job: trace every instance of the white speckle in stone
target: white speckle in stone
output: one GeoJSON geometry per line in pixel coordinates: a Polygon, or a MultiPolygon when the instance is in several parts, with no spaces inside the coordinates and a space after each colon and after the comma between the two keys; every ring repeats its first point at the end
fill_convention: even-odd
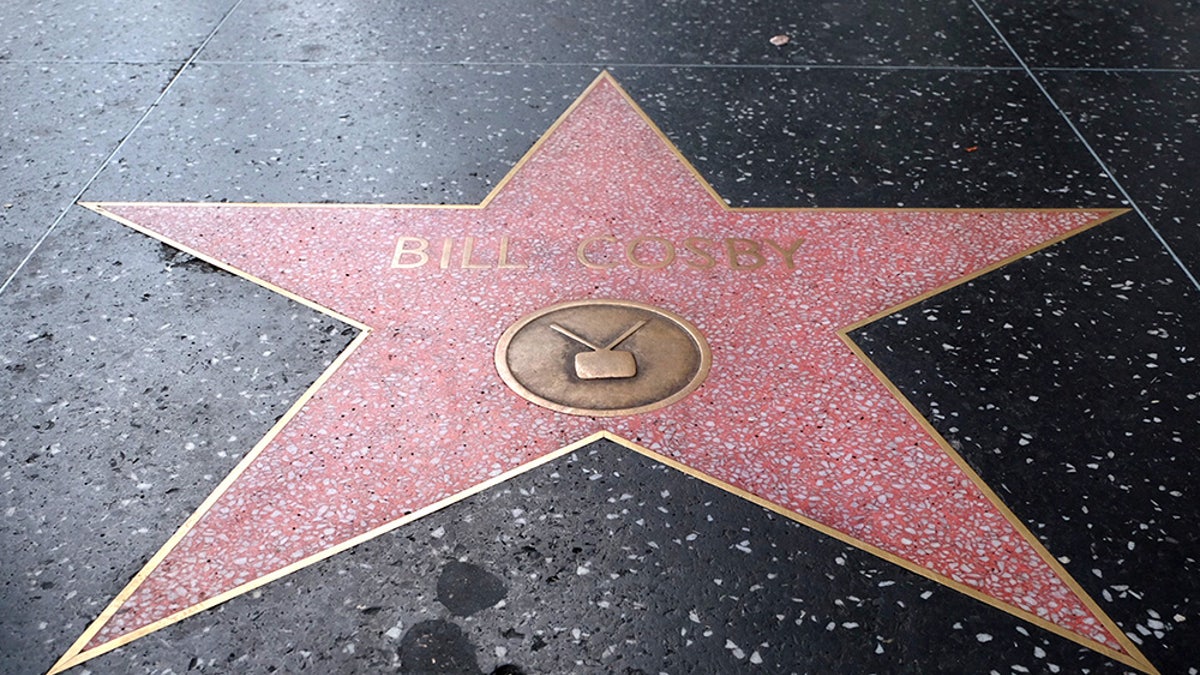
{"type": "Polygon", "coordinates": [[[987,633],[980,633],[976,635],[977,641],[981,643],[986,643],[992,641],[993,636],[987,633]]]}
{"type": "Polygon", "coordinates": [[[740,660],[741,659],[745,658],[745,654],[743,650],[737,645],[732,641],[727,639],[725,644],[725,648],[731,651],[734,657],[740,660]]]}

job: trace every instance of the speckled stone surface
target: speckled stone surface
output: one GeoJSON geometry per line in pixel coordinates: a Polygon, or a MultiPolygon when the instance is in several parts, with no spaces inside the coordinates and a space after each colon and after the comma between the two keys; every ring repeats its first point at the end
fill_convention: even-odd
{"type": "Polygon", "coordinates": [[[168,7],[154,0],[130,0],[115,4],[101,0],[40,0],[32,3],[5,3],[0,9],[0,61],[93,61],[135,63],[160,62],[178,65],[195,51],[235,4],[235,0],[219,0],[168,7]]]}
{"type": "Polygon", "coordinates": [[[1086,0],[1054,0],[1046,2],[1013,3],[1000,0],[979,0],[981,4],[1030,66],[1072,68],[1200,68],[1200,48],[1196,37],[1200,32],[1200,18],[1191,0],[1134,0],[1113,5],[1093,3],[1086,0]]]}
{"type": "Polygon", "coordinates": [[[1119,205],[1119,194],[1024,74],[1004,71],[968,72],[728,69],[714,70],[616,68],[613,72],[724,198],[739,206],[796,206],[853,207],[864,206],[1034,208],[1119,205]]]}
{"type": "MultiPolygon", "coordinates": [[[[727,201],[739,206],[786,206],[1077,207],[1119,203],[1119,195],[1053,109],[1047,108],[1033,85],[1014,72],[926,73],[841,70],[700,70],[617,67],[612,71],[727,201]]],[[[281,65],[201,64],[185,72],[176,86],[178,96],[155,111],[117,159],[115,170],[101,175],[85,198],[108,199],[130,184],[139,185],[138,199],[182,201],[477,203],[595,75],[596,68],[281,65]],[[355,161],[364,151],[383,155],[379,164],[355,161]],[[364,90],[370,94],[351,103],[347,92],[364,90]],[[213,174],[227,177],[217,186],[213,174]]]]}
{"type": "Polygon", "coordinates": [[[1127,216],[1108,228],[1091,231],[1050,252],[920,304],[852,334],[991,485],[1001,486],[1005,499],[1163,672],[1188,673],[1200,668],[1200,622],[1195,621],[1194,598],[1200,595],[1200,577],[1196,480],[1200,475],[1200,371],[1195,352],[1200,340],[1200,327],[1193,318],[1200,309],[1200,299],[1135,219],[1127,216]],[[965,340],[964,335],[987,335],[987,340],[965,340]]]}
{"type": "Polygon", "coordinates": [[[508,183],[481,209],[362,209],[112,204],[105,211],[367,325],[374,331],[100,630],[89,650],[409,514],[595,431],[608,430],[986,595],[1114,649],[1120,645],[1054,570],[838,338],[835,330],[1045,242],[1105,219],[1106,211],[1024,212],[733,212],[724,209],[608,79],[602,77],[508,183]],[[623,297],[663,305],[695,321],[713,347],[713,370],[699,392],[663,411],[599,421],[557,414],[512,398],[491,367],[489,356],[503,329],[530,311],[567,299],[623,297]],[[396,242],[419,236],[436,242],[469,234],[479,239],[478,256],[454,248],[441,264],[396,242]],[[504,235],[513,238],[511,262],[492,251],[504,235]],[[640,249],[631,247],[638,237],[656,236],[640,249]]]}
{"type": "Polygon", "coordinates": [[[282,3],[265,0],[247,0],[239,9],[230,28],[220,33],[203,55],[206,60],[273,61],[508,63],[857,64],[1012,66],[1011,57],[968,0],[955,0],[950,7],[921,1],[901,0],[884,6],[864,0],[844,0],[822,4],[752,0],[735,4],[614,2],[595,3],[572,0],[533,5],[517,0],[505,0],[484,6],[465,0],[426,5],[380,2],[355,3],[342,0],[304,0],[282,3]],[[791,38],[785,45],[773,45],[769,39],[781,34],[791,38]]]}
{"type": "Polygon", "coordinates": [[[6,383],[0,417],[0,461],[0,549],[4,551],[0,587],[0,673],[42,672],[62,653],[62,633],[80,632],[200,503],[354,335],[344,325],[265,290],[247,292],[235,277],[87,212],[77,210],[2,298],[5,350],[0,353],[0,368],[6,383]],[[255,333],[247,333],[241,316],[255,316],[255,333]]]}
{"type": "Polygon", "coordinates": [[[615,444],[603,440],[433,515],[189,621],[160,631],[142,647],[101,656],[86,667],[97,673],[371,672],[490,673],[507,664],[527,673],[641,672],[844,672],[852,662],[855,672],[985,673],[1120,673],[1118,664],[1057,636],[1034,629],[1005,614],[615,444]]]}
{"type": "Polygon", "coordinates": [[[132,127],[171,75],[166,67],[64,63],[47,64],[7,63],[0,59],[0,91],[4,92],[4,112],[0,120],[0,281],[6,280],[40,237],[69,205],[90,177],[132,127]]]}
{"type": "MultiPolygon", "coordinates": [[[[609,67],[726,198],[740,206],[1119,207],[1118,193],[1055,110],[1066,109],[1157,226],[1192,264],[1194,72],[1101,75],[1075,67],[1195,68],[1196,7],[1185,3],[981,3],[1054,97],[1042,98],[972,3],[695,4],[658,6],[509,3],[484,19],[464,3],[420,8],[398,28],[399,9],[379,3],[269,3],[245,0],[172,85],[110,166],[100,163],[234,3],[11,3],[0,10],[0,72],[5,112],[0,174],[18,195],[0,216],[4,256],[21,257],[82,187],[90,200],[313,201],[449,203],[478,202],[600,68],[609,67]]],[[[0,673],[43,673],[222,475],[353,336],[346,329],[92,214],[73,210],[0,297],[3,409],[0,413],[0,606],[0,673]]],[[[1181,478],[1197,394],[1188,360],[1196,349],[1194,295],[1139,221],[1127,215],[1104,226],[1122,240],[1087,234],[1041,256],[1019,292],[996,274],[1002,298],[977,282],[954,296],[974,313],[943,307],[939,322],[888,323],[859,334],[918,403],[971,416],[971,428],[929,414],[1045,540],[1070,549],[1062,562],[1165,672],[1187,672],[1196,594],[1178,592],[1194,574],[1194,539],[1173,533],[1197,512],[1187,486],[1139,487],[1147,469],[1164,463],[1181,478]],[[1126,455],[1059,466],[1058,448],[1031,450],[1049,432],[1126,455]],[[984,320],[1000,304],[1009,324],[1039,338],[1004,356],[1004,330],[984,320]],[[1051,485],[1016,465],[1049,453],[1051,485]],[[1092,417],[1102,406],[1123,420],[1115,437],[1092,417]],[[959,395],[983,375],[995,401],[959,395]],[[1046,499],[1073,489],[1090,496],[1079,505],[1046,499]],[[1129,490],[1113,496],[1106,489],[1108,469],[1129,490]],[[1047,348],[1062,331],[1071,358],[1047,348]],[[994,451],[1010,439],[1031,456],[994,451]],[[1095,403],[1057,399],[1052,386],[1095,403]]],[[[590,611],[591,586],[561,586],[553,597],[515,584],[489,548],[518,516],[470,501],[446,512],[445,526],[474,523],[447,554],[422,522],[394,533],[408,548],[362,566],[353,551],[260,590],[274,604],[270,632],[252,598],[239,598],[71,671],[150,673],[270,669],[348,672],[397,669],[401,656],[428,670],[436,662],[489,672],[498,664],[556,663],[557,625],[591,625],[568,610],[590,611]],[[494,593],[467,596],[437,587],[439,580],[471,577],[494,593]],[[517,618],[491,608],[458,615],[495,597],[502,579],[505,606],[522,608],[517,618]],[[374,594],[383,585],[408,589],[392,614],[374,594]],[[504,624],[481,629],[474,623],[491,612],[504,624]]],[[[956,660],[1004,645],[978,672],[1106,672],[1120,669],[1091,652],[1064,651],[1029,623],[976,629],[985,607],[936,585],[925,607],[946,613],[912,627],[909,653],[933,653],[978,630],[994,638],[953,650],[956,660]]],[[[740,529],[760,525],[721,517],[737,509],[714,497],[712,509],[674,498],[646,504],[713,518],[715,543],[697,566],[673,554],[659,560],[688,579],[735,578],[696,569],[765,570],[772,558],[740,529]]],[[[842,629],[807,633],[797,651],[835,672],[913,671],[875,656],[876,639],[842,629]]],[[[726,596],[697,598],[696,615],[739,648],[712,645],[708,658],[725,672],[750,668],[755,643],[732,633],[745,613],[726,596]]],[[[597,525],[585,518],[547,537],[583,550],[597,525]]],[[[854,603],[832,585],[807,586],[806,604],[843,608],[854,603]]],[[[851,592],[867,608],[886,606],[890,588],[865,583],[851,592]]],[[[539,485],[546,515],[575,488],[539,485]]],[[[590,640],[624,624],[600,614],[590,640]]],[[[632,607],[651,594],[636,589],[610,603],[632,607]]]]}
{"type": "Polygon", "coordinates": [[[403,203],[478,203],[596,75],[595,68],[490,68],[371,66],[203,64],[187,69],[175,84],[172,97],[157,108],[86,195],[85,199],[129,198],[142,200],[203,201],[403,203]]]}
{"type": "Polygon", "coordinates": [[[1200,75],[1160,73],[1093,73],[1071,74],[1046,71],[1041,77],[1085,136],[1147,215],[1194,273],[1200,272],[1200,219],[1194,206],[1200,196],[1200,171],[1194,159],[1200,151],[1200,75]]]}

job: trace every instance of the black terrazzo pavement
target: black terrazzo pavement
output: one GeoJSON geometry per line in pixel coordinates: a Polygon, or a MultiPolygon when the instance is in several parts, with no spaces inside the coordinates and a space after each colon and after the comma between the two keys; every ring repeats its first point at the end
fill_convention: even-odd
{"type": "Polygon", "coordinates": [[[88,198],[122,194],[131,199],[179,201],[347,202],[364,203],[479,203],[597,74],[593,68],[464,68],[451,66],[259,65],[201,63],[184,71],[171,91],[174,95],[157,108],[89,190],[88,198]]]}
{"type": "MultiPolygon", "coordinates": [[[[215,0],[199,3],[182,3],[167,10],[158,0],[125,0],[115,3],[98,0],[72,0],[68,2],[4,3],[0,8],[0,61],[27,62],[169,63],[177,66],[192,55],[236,4],[236,0],[215,0]]],[[[29,93],[40,91],[37,87],[29,87],[29,93]]]]}
{"type": "Polygon", "coordinates": [[[1200,67],[1200,18],[1194,2],[1187,0],[1136,0],[1118,3],[1096,3],[1083,0],[1051,0],[1043,2],[1014,3],[997,0],[978,0],[1031,67],[1086,68],[1156,68],[1171,69],[1200,67]]]}
{"type": "Polygon", "coordinates": [[[1200,595],[1199,494],[1200,434],[1200,324],[1188,318],[1200,313],[1200,298],[1134,216],[1129,215],[856,331],[851,336],[1055,555],[1082,586],[1164,673],[1185,673],[1200,670],[1200,627],[1193,610],[1200,595]]]}
{"type": "MultiPolygon", "coordinates": [[[[84,199],[469,203],[480,200],[600,69],[608,67],[727,199],[741,206],[1119,207],[1121,194],[1057,110],[1062,108],[1121,181],[1150,223],[1132,214],[855,335],[1085,585],[1166,673],[1195,671],[1195,499],[1197,292],[1151,233],[1153,225],[1197,272],[1194,205],[1195,79],[1191,72],[1090,72],[1076,68],[1195,68],[1194,3],[837,3],[539,4],[394,6],[376,2],[71,3],[50,1],[0,7],[0,285],[31,250],[30,262],[0,291],[2,406],[0,417],[0,673],[42,673],[352,336],[344,327],[70,204],[82,190],[84,199]],[[1046,98],[986,19],[991,18],[1051,94],[1046,98]],[[916,317],[936,306],[939,322],[916,317]]],[[[643,467],[578,486],[569,472],[595,461],[641,464],[624,450],[605,449],[553,472],[535,472],[507,485],[111,653],[77,672],[366,672],[455,666],[485,672],[508,662],[538,673],[640,663],[649,672],[767,670],[822,672],[1109,672],[1120,669],[1101,657],[669,471],[643,467]],[[598,537],[613,512],[624,540],[598,537]],[[675,544],[686,525],[705,536],[675,544]],[[623,515],[607,498],[636,503],[623,515]]]]}
{"type": "Polygon", "coordinates": [[[39,63],[7,63],[0,58],[0,88],[4,102],[3,121],[0,126],[0,276],[7,280],[45,231],[72,204],[79,191],[170,78],[170,69],[162,66],[140,66],[120,64],[39,63]]]}
{"type": "Polygon", "coordinates": [[[1069,207],[1118,203],[1120,197],[1083,147],[1023,73],[1008,71],[913,71],[717,69],[713,70],[615,68],[614,74],[728,202],[738,206],[1069,207]]]}
{"type": "Polygon", "coordinates": [[[1114,673],[1122,671],[1102,656],[768,511],[611,442],[598,442],[428,517],[305,570],[195,620],[163,630],[140,649],[119,651],[93,661],[94,672],[372,672],[487,673],[507,664],[527,673],[616,672],[845,672],[851,662],[855,672],[1013,672],[1114,673]]]}
{"type": "Polygon", "coordinates": [[[436,3],[349,2],[345,0],[245,0],[231,25],[218,34],[203,55],[204,60],[267,62],[327,61],[344,62],[563,64],[771,64],[1010,65],[1006,50],[968,0],[954,0],[949,6],[913,0],[899,0],[883,5],[867,0],[842,0],[820,3],[751,0],[735,3],[707,2],[592,2],[565,0],[543,3],[508,0],[486,3],[458,0],[436,3]],[[788,34],[791,42],[775,47],[768,39],[778,34],[788,34]]]}
{"type": "Polygon", "coordinates": [[[1085,73],[1071,74],[1051,72],[1039,75],[1097,152],[1114,172],[1139,206],[1161,231],[1174,250],[1194,272],[1200,269],[1200,216],[1194,207],[1200,197],[1200,169],[1195,161],[1200,151],[1200,74],[1127,72],[1085,73]]]}
{"type": "Polygon", "coordinates": [[[8,384],[2,397],[0,454],[5,466],[0,478],[0,545],[5,563],[0,572],[0,673],[43,672],[86,626],[291,405],[357,332],[262,288],[246,289],[239,278],[80,209],[4,296],[3,344],[20,346],[0,353],[0,367],[8,384]],[[246,331],[246,316],[252,317],[254,332],[246,331]]]}

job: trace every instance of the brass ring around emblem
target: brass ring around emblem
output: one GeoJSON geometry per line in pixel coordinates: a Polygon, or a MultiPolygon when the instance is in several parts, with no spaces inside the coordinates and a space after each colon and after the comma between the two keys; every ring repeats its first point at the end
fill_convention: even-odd
{"type": "Polygon", "coordinates": [[[524,316],[503,333],[495,351],[496,368],[504,382],[524,399],[555,411],[582,416],[616,417],[650,411],[675,403],[699,387],[711,369],[712,355],[705,338],[693,324],[675,313],[646,304],[622,300],[596,299],[560,303],[524,316]]]}

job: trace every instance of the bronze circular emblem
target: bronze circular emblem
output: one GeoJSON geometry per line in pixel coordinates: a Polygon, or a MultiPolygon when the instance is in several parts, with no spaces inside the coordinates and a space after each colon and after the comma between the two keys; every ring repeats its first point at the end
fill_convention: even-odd
{"type": "Polygon", "coordinates": [[[696,327],[678,314],[646,304],[621,300],[583,300],[557,304],[525,316],[503,333],[495,352],[496,367],[505,383],[522,397],[538,405],[561,412],[577,415],[611,417],[629,415],[665,407],[687,396],[701,384],[710,370],[712,358],[707,342],[696,327]]]}

